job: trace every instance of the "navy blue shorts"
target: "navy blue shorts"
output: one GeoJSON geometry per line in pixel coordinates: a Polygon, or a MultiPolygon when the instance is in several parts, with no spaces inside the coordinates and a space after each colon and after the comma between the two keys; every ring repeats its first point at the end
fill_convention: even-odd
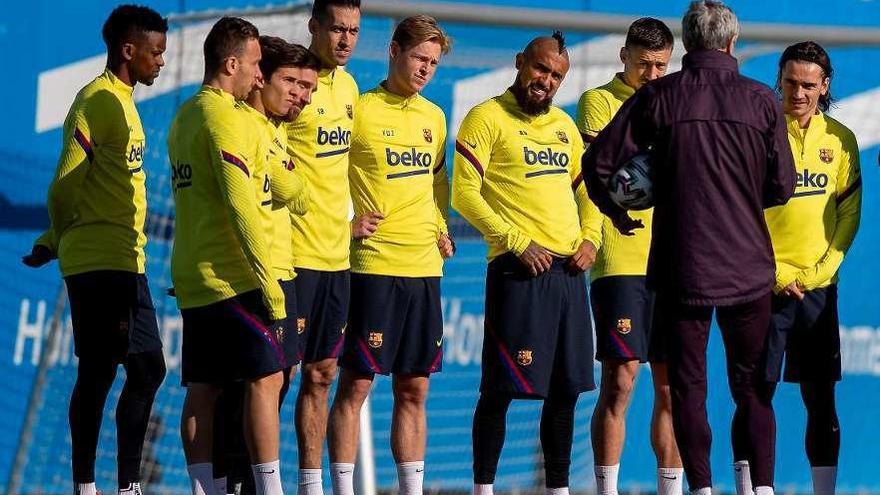
{"type": "Polygon", "coordinates": [[[300,362],[299,341],[299,336],[297,328],[297,302],[295,282],[292,280],[280,280],[279,282],[285,297],[285,311],[287,316],[283,321],[279,323],[275,333],[283,343],[283,347],[285,354],[285,361],[288,367],[296,365],[300,362]]]}
{"type": "Polygon", "coordinates": [[[596,360],[637,360],[641,362],[663,362],[662,344],[659,334],[653,331],[654,305],[655,293],[646,286],[646,276],[606,276],[593,281],[590,288],[590,298],[596,329],[596,360]]]}
{"type": "Polygon", "coordinates": [[[162,349],[154,306],[145,275],[131,272],[112,270],[100,270],[64,277],[70,305],[74,339],[75,354],[81,358],[96,355],[105,356],[109,353],[120,362],[128,355],[162,349]]]}
{"type": "Polygon", "coordinates": [[[350,271],[321,271],[299,268],[294,268],[297,275],[295,279],[297,302],[297,318],[295,327],[299,336],[299,359],[305,363],[311,363],[330,358],[337,358],[342,350],[344,334],[348,318],[350,291],[350,271]]]}
{"type": "Polygon", "coordinates": [[[339,362],[342,367],[365,374],[410,374],[427,375],[440,371],[442,367],[442,347],[443,329],[439,277],[400,277],[351,273],[351,306],[343,353],[339,362]]]}
{"type": "Polygon", "coordinates": [[[566,270],[567,259],[556,259],[548,272],[534,278],[514,254],[506,253],[489,263],[486,280],[485,333],[482,356],[482,377],[480,391],[485,392],[504,392],[519,398],[545,398],[549,395],[575,395],[595,388],[593,369],[594,357],[591,325],[585,277],[583,273],[571,273],[566,270]]]}
{"type": "Polygon", "coordinates": [[[841,377],[840,339],[837,302],[837,285],[826,287],[805,292],[805,300],[801,301],[788,297],[773,295],[772,312],[768,340],[767,379],[771,381],[779,381],[781,377],[785,382],[820,382],[839,381],[841,377]]]}
{"type": "Polygon", "coordinates": [[[182,383],[208,383],[221,384],[238,380],[251,380],[283,370],[295,363],[288,363],[286,356],[296,354],[296,339],[287,339],[288,332],[284,327],[285,320],[271,321],[260,290],[253,290],[228,299],[204,306],[181,310],[183,322],[183,332],[181,369],[182,383]]]}

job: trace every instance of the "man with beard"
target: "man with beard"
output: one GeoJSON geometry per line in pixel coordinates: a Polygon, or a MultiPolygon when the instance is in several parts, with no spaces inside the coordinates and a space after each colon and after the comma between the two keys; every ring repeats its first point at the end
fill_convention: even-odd
{"type": "Polygon", "coordinates": [[[473,108],[465,118],[456,138],[452,206],[483,234],[489,247],[481,388],[473,423],[474,495],[490,495],[505,435],[506,412],[513,398],[544,399],[540,433],[545,462],[547,494],[567,495],[575,408],[579,392],[594,389],[591,328],[584,272],[592,261],[593,247],[586,239],[587,194],[578,174],[583,143],[574,121],[562,110],[550,105],[569,68],[569,58],[561,32],[532,40],[516,58],[517,78],[508,91],[473,108]]]}
{"type": "Polygon", "coordinates": [[[47,200],[51,228],[36,241],[31,253],[22,259],[27,266],[39,267],[57,256],[69,297],[76,355],[79,359],[76,382],[71,396],[69,413],[74,491],[78,495],[95,495],[95,457],[105,402],[120,364],[126,369],[126,377],[116,410],[118,481],[120,494],[140,494],[140,466],[144,440],[154,398],[166,371],[155,312],[145,273],[145,243],[144,225],[147,211],[144,164],[145,135],[132,95],[137,83],[151,86],[163,65],[166,45],[167,20],[150,8],[124,4],[113,10],[102,28],[107,50],[106,70],[80,90],[65,119],[62,151],[47,200]]]}

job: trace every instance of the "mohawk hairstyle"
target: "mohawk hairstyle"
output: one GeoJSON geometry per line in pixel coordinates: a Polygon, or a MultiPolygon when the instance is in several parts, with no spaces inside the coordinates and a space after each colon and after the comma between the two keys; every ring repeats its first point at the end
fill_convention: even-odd
{"type": "Polygon", "coordinates": [[[558,44],[559,54],[561,54],[567,50],[565,42],[565,37],[562,31],[558,30],[555,30],[552,35],[552,38],[556,40],[558,44]]]}

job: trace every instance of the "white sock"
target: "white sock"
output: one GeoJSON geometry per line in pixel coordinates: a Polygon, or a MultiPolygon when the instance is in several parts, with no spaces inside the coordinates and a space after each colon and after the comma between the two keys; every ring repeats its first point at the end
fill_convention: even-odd
{"type": "Polygon", "coordinates": [[[299,469],[298,491],[298,495],[323,495],[322,482],[322,471],[319,467],[318,469],[299,469]]]}
{"type": "Polygon", "coordinates": [[[256,495],[283,495],[283,491],[280,474],[280,464],[279,459],[265,463],[253,464],[252,469],[254,476],[256,495]]]}
{"type": "Polygon", "coordinates": [[[423,484],[425,465],[424,461],[414,461],[410,462],[405,462],[397,463],[397,468],[399,484],[399,489],[400,495],[422,495],[423,491],[423,484]]]}
{"type": "Polygon", "coordinates": [[[658,486],[657,495],[683,495],[683,468],[668,468],[660,467],[658,470],[658,486]]]}
{"type": "Polygon", "coordinates": [[[814,495],[834,495],[836,487],[837,466],[823,466],[819,467],[811,467],[812,474],[813,488],[814,495]]]}
{"type": "Polygon", "coordinates": [[[711,495],[711,487],[702,487],[704,488],[700,488],[693,490],[691,490],[690,493],[692,495],[711,495]]]}
{"type": "Polygon", "coordinates": [[[597,495],[618,495],[617,485],[619,468],[619,463],[611,466],[594,466],[594,469],[597,486],[597,495]]]}
{"type": "Polygon", "coordinates": [[[187,470],[190,475],[192,495],[215,495],[214,487],[213,468],[212,463],[195,463],[187,466],[187,470]]]}
{"type": "Polygon", "coordinates": [[[80,495],[97,495],[97,491],[95,481],[90,483],[75,483],[75,494],[80,495]]]}
{"type": "Polygon", "coordinates": [[[749,464],[747,460],[742,460],[734,462],[735,485],[736,491],[736,495],[753,495],[753,488],[751,482],[749,464]]]}
{"type": "Polygon", "coordinates": [[[119,488],[118,495],[143,495],[139,482],[133,482],[135,483],[130,483],[127,487],[123,488],[119,488]]]}
{"type": "Polygon", "coordinates": [[[354,495],[353,484],[353,475],[355,464],[351,463],[330,463],[330,467],[332,487],[334,495],[354,495]]]}
{"type": "Polygon", "coordinates": [[[757,486],[759,487],[755,487],[755,495],[774,495],[774,490],[772,487],[766,486],[757,486]]]}
{"type": "Polygon", "coordinates": [[[228,493],[227,488],[228,478],[225,476],[220,478],[214,478],[213,482],[215,489],[215,495],[227,495],[228,493]]]}
{"type": "Polygon", "coordinates": [[[555,488],[551,488],[547,487],[546,490],[546,495],[569,495],[569,488],[567,487],[555,488]]]}
{"type": "Polygon", "coordinates": [[[494,495],[493,484],[474,484],[473,487],[472,495],[494,495]]]}

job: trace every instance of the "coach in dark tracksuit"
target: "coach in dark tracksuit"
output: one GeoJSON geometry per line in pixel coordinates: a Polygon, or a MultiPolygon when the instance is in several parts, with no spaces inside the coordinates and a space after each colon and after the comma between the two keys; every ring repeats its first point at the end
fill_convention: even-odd
{"type": "Polygon", "coordinates": [[[610,200],[605,186],[610,176],[632,156],[649,149],[653,163],[655,207],[652,243],[647,278],[658,294],[656,327],[665,335],[672,395],[674,427],[691,493],[711,494],[710,448],[711,434],[706,413],[706,349],[712,314],[715,309],[726,349],[729,384],[736,406],[732,433],[748,447],[753,484],[758,495],[772,493],[775,440],[775,421],[771,403],[773,385],[764,380],[763,369],[775,273],[773,253],[762,209],[786,203],[795,189],[795,171],[783,113],[771,88],[738,74],[737,60],[731,56],[738,31],[737,19],[729,8],[717,2],[693,2],[683,18],[683,38],[686,51],[681,71],[644,85],[622,108],[585,154],[583,168],[591,198],[624,234],[641,226],[610,200]]]}

